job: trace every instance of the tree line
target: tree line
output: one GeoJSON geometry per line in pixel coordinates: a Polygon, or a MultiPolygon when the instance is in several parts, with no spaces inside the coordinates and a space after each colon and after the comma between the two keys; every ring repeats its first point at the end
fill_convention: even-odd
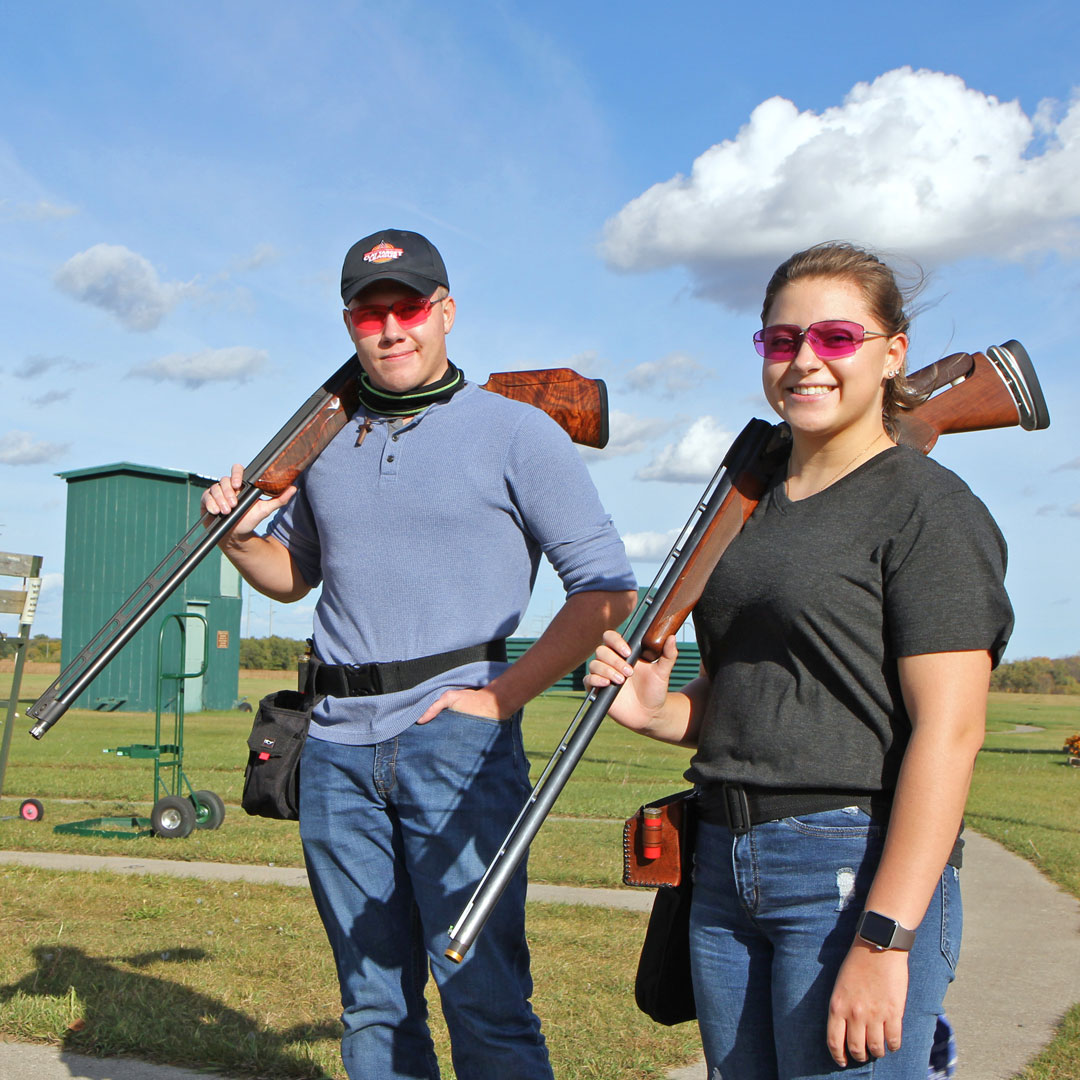
{"type": "MultiPolygon", "coordinates": [[[[31,637],[27,647],[26,661],[59,662],[61,657],[61,643],[60,639],[41,634],[31,637]]],[[[16,656],[18,636],[0,635],[0,660],[9,660],[16,656]]]]}
{"type": "Polygon", "coordinates": [[[990,686],[991,690],[1021,693],[1068,694],[1080,694],[1080,653],[1069,657],[1057,658],[1037,657],[1003,663],[992,673],[990,686]]]}
{"type": "MultiPolygon", "coordinates": [[[[1002,663],[991,675],[990,690],[1018,693],[1080,694],[1080,654],[1059,658],[1037,657],[1002,663]]],[[[306,641],[273,636],[262,638],[241,638],[239,666],[245,669],[276,670],[293,670],[306,648],[306,641]]],[[[60,661],[60,639],[42,634],[31,637],[26,656],[27,661],[60,661]]],[[[12,659],[15,654],[15,644],[11,639],[0,637],[0,659],[12,659]]]]}
{"type": "Polygon", "coordinates": [[[306,651],[306,641],[274,636],[262,638],[241,638],[239,665],[241,669],[274,670],[296,670],[298,661],[306,651]]]}
{"type": "MultiPolygon", "coordinates": [[[[241,638],[239,667],[249,669],[282,670],[295,670],[298,660],[306,650],[306,641],[275,637],[264,638],[241,638]]],[[[59,662],[61,658],[61,638],[40,634],[30,638],[25,659],[29,662],[59,662]]],[[[18,642],[11,638],[0,636],[0,660],[14,659],[18,642]]]]}

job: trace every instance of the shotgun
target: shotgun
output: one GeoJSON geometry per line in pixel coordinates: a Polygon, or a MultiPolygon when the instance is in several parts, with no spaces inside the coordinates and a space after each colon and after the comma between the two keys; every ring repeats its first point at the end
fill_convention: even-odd
{"type": "MultiPolygon", "coordinates": [[[[646,594],[631,617],[625,637],[631,650],[627,663],[659,657],[664,641],[678,630],[693,609],[719,559],[754,510],[776,469],[786,461],[790,436],[787,426],[754,419],[739,434],[704,492],[646,594]]],[[[955,353],[916,372],[906,379],[919,403],[900,417],[898,441],[927,454],[941,434],[1021,425],[1027,431],[1049,427],[1049,413],[1030,358],[1020,343],[1013,340],[979,354],[955,353]]],[[[609,710],[620,687],[613,684],[588,694],[534,787],[529,798],[451,931],[445,956],[460,963],[524,857],[531,842],[609,710]]]]}
{"type": "MultiPolygon", "coordinates": [[[[204,514],[26,712],[37,720],[29,733],[38,740],[62,717],[69,707],[219,541],[263,494],[275,496],[286,490],[352,417],[359,405],[358,386],[359,365],[355,354],[313,393],[246,468],[237,506],[227,515],[204,514]]],[[[550,414],[578,444],[603,449],[608,439],[607,393],[604,382],[586,378],[567,368],[492,374],[481,388],[540,408],[550,414]]]]}

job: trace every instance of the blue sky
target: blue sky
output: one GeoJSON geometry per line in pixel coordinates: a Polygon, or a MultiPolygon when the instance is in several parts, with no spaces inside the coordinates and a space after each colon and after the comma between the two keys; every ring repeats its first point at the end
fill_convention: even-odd
{"type": "MultiPolygon", "coordinates": [[[[933,456],[965,477],[995,515],[1010,544],[1009,585],[1019,619],[1006,658],[1080,651],[1076,555],[1080,520],[1076,316],[1080,306],[1080,70],[1080,16],[1075,3],[906,4],[902,11],[862,4],[655,4],[370,3],[69,4],[7,3],[0,30],[0,549],[44,555],[46,581],[35,632],[59,633],[66,491],[56,472],[125,460],[218,476],[232,460],[249,461],[301,401],[349,355],[337,290],[342,254],[355,239],[384,226],[421,230],[443,251],[459,308],[450,355],[476,382],[499,370],[568,365],[607,381],[613,413],[611,450],[589,458],[595,480],[647,583],[730,439],[753,416],[772,417],[761,395],[759,362],[750,341],[767,273],[792,251],[825,239],[850,239],[918,263],[932,273],[908,362],[912,371],[949,353],[1020,339],[1033,357],[1055,422],[1047,432],[1002,431],[943,438],[933,456]]],[[[243,632],[306,636],[312,607],[254,599],[243,632]]],[[[535,635],[559,602],[555,581],[544,573],[521,632],[535,635]]]]}

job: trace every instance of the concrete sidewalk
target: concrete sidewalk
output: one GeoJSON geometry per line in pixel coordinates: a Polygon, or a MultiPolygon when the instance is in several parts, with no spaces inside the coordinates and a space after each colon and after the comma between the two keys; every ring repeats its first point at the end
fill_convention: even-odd
{"type": "MultiPolygon", "coordinates": [[[[1008,1080],[1045,1046],[1067,1007],[1080,1000],[1080,902],[1043,878],[1033,866],[989,840],[968,831],[962,880],[965,910],[964,938],[957,981],[950,990],[945,1007],[955,1030],[959,1051],[958,1080],[1008,1080]]],[[[215,1080],[212,1074],[152,1065],[127,1059],[96,1059],[41,1045],[0,1043],[0,1080],[215,1080]]],[[[56,869],[145,874],[152,873],[220,880],[238,880],[308,887],[303,869],[184,862],[122,857],[98,857],[27,852],[0,852],[0,862],[56,869]]],[[[578,889],[533,884],[529,890],[529,900],[649,909],[653,894],[648,890],[578,889]]],[[[672,1073],[673,1080],[700,1080],[706,1075],[703,1064],[672,1073]]]]}

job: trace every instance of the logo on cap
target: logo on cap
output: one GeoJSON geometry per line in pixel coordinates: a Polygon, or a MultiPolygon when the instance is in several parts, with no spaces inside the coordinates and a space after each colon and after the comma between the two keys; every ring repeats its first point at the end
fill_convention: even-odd
{"type": "Polygon", "coordinates": [[[394,246],[386,241],[382,241],[363,256],[364,261],[370,263],[378,264],[390,262],[402,256],[404,253],[403,249],[394,246]]]}

